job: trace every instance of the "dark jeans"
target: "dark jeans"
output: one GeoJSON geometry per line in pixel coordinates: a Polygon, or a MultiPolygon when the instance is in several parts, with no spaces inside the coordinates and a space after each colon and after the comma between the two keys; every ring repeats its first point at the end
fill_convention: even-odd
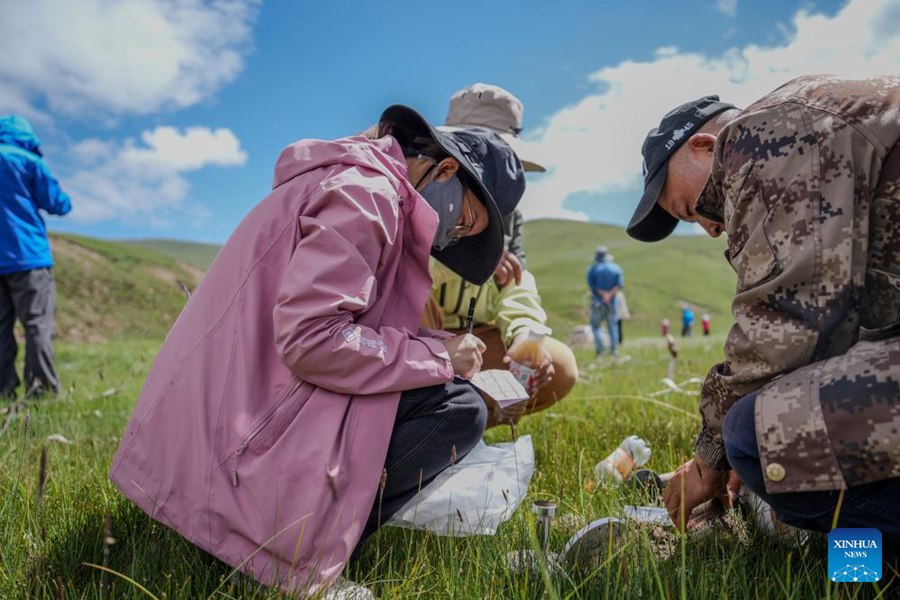
{"type": "Polygon", "coordinates": [[[487,416],[486,404],[478,392],[468,383],[458,378],[447,384],[405,391],[401,395],[385,465],[387,472],[386,486],[379,500],[378,494],[361,539],[360,544],[414,496],[418,491],[451,465],[454,459],[457,463],[473,449],[484,433],[487,416]]]}
{"type": "MultiPolygon", "coordinates": [[[[831,530],[834,513],[840,495],[840,491],[799,492],[768,494],[765,489],[765,481],[758,450],[754,414],[756,392],[739,400],[727,413],[723,427],[723,435],[729,462],[744,484],[774,509],[780,520],[789,525],[812,531],[827,532],[831,530]]],[[[900,555],[900,477],[846,488],[836,527],[860,528],[871,527],[882,531],[884,563],[895,563],[900,555]]]]}
{"type": "Polygon", "coordinates": [[[0,396],[13,395],[20,382],[15,369],[15,361],[18,349],[14,334],[14,327],[16,319],[22,322],[25,330],[25,346],[24,377],[27,393],[59,391],[59,381],[53,365],[54,359],[53,345],[55,301],[55,284],[52,270],[47,268],[0,275],[0,396]]]}

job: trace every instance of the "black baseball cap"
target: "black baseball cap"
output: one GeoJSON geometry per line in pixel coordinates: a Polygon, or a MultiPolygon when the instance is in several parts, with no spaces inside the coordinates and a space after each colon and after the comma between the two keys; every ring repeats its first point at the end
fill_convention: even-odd
{"type": "Polygon", "coordinates": [[[642,146],[644,189],[643,195],[626,230],[631,237],[640,241],[651,242],[659,241],[670,235],[679,221],[663,209],[657,201],[666,181],[668,160],[702,125],[717,114],[737,107],[728,103],[720,102],[718,95],[711,95],[681,105],[665,115],[658,126],[650,130],[642,146]]]}
{"type": "Polygon", "coordinates": [[[522,165],[511,148],[494,132],[485,128],[455,128],[444,130],[433,128],[416,110],[404,105],[392,105],[384,111],[379,122],[382,131],[395,137],[404,148],[408,149],[420,144],[425,147],[432,141],[448,155],[457,160],[473,190],[488,210],[489,218],[487,228],[478,235],[465,237],[441,250],[432,249],[433,256],[464,279],[478,285],[485,283],[493,273],[502,256],[505,245],[502,217],[515,210],[525,190],[525,177],[522,165]]]}

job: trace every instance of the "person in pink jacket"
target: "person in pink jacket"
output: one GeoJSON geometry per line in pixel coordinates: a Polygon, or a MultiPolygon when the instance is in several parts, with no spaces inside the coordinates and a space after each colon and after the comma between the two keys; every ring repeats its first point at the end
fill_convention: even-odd
{"type": "Polygon", "coordinates": [[[515,209],[525,185],[521,163],[496,135],[482,130],[436,131],[414,110],[397,104],[384,111],[374,140],[359,135],[334,141],[304,140],[286,147],[276,165],[273,190],[238,225],[170,331],[150,371],[109,472],[120,491],[151,516],[215,556],[264,583],[302,594],[317,594],[339,576],[355,547],[435,476],[468,453],[482,436],[486,415],[484,401],[465,380],[479,370],[484,345],[472,335],[444,337],[417,329],[430,289],[429,253],[476,285],[490,278],[503,250],[502,215],[515,209]]]}

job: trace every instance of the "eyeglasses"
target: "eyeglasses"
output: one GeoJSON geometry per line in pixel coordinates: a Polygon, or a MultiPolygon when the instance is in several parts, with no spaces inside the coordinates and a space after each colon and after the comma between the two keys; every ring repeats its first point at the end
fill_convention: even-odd
{"type": "Polygon", "coordinates": [[[476,217],[474,211],[471,207],[470,200],[465,196],[463,203],[463,209],[461,217],[462,222],[458,224],[451,230],[450,235],[451,243],[455,243],[459,241],[470,234],[475,225],[476,217]]]}

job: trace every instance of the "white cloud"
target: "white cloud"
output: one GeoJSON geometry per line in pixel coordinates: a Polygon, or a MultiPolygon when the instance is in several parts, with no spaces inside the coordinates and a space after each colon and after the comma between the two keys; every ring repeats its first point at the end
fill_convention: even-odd
{"type": "Polygon", "coordinates": [[[226,166],[241,165],[246,162],[247,156],[241,149],[239,141],[230,129],[222,128],[214,130],[204,127],[188,127],[183,135],[172,127],[163,126],[150,131],[143,132],[141,137],[145,147],[139,147],[129,140],[122,153],[122,159],[127,162],[150,167],[159,167],[182,171],[196,170],[208,165],[226,166]]]}
{"type": "Polygon", "coordinates": [[[168,218],[180,218],[195,222],[204,220],[210,213],[204,206],[185,202],[190,186],[184,174],[210,166],[238,166],[246,163],[247,157],[233,131],[223,128],[189,127],[182,133],[174,128],[165,126],[141,133],[141,143],[130,138],[121,143],[91,138],[73,145],[69,155],[75,166],[71,173],[63,177],[65,189],[78,201],[73,203],[72,219],[84,222],[115,220],[126,223],[141,220],[155,227],[165,226],[168,218]]]}
{"type": "Polygon", "coordinates": [[[15,18],[0,19],[0,95],[0,110],[15,110],[32,117],[41,116],[44,103],[52,113],[82,114],[87,111],[114,114],[130,113],[145,114],[167,108],[180,108],[198,103],[235,78],[242,68],[249,43],[259,0],[31,0],[15,4],[15,18]]]}
{"type": "MultiPolygon", "coordinates": [[[[124,114],[142,115],[188,107],[209,98],[239,74],[250,47],[253,23],[261,0],[34,0],[16,3],[15,18],[0,19],[0,112],[11,111],[26,115],[53,132],[56,118],[66,116],[109,123],[124,114]]],[[[90,138],[71,145],[55,160],[63,163],[59,173],[67,191],[74,196],[72,219],[83,221],[115,220],[161,226],[171,219],[201,221],[209,216],[208,208],[188,201],[189,183],[185,174],[206,167],[243,165],[248,158],[230,129],[158,127],[142,133],[139,140],[112,141],[90,138]]]]}
{"type": "Polygon", "coordinates": [[[738,0],[716,0],[715,5],[715,9],[729,17],[735,17],[737,12],[738,0]]]}
{"type": "MultiPolygon", "coordinates": [[[[567,197],[581,193],[599,194],[632,191],[637,201],[641,186],[641,165],[640,148],[647,131],[657,124],[663,114],[680,103],[713,93],[739,106],[745,106],[797,75],[827,72],[857,76],[894,73],[900,61],[900,0],[854,0],[832,17],[801,11],[794,16],[785,44],[775,47],[750,45],[713,56],[692,52],[680,52],[670,47],[659,49],[652,60],[645,62],[627,61],[595,71],[588,79],[597,85],[597,91],[558,111],[528,136],[528,156],[550,168],[548,173],[531,179],[521,206],[526,218],[569,216],[583,217],[562,207],[567,197]]],[[[599,219],[622,223],[623,210],[630,216],[632,206],[604,206],[602,211],[614,216],[599,219]]],[[[590,211],[596,220],[599,211],[590,211]]]]}

